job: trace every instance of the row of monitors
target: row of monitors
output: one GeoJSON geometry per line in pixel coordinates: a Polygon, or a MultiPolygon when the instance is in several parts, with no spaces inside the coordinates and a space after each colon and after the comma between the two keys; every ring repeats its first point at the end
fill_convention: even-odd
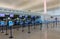
{"type": "MultiPolygon", "coordinates": [[[[0,17],[5,17],[6,15],[7,14],[0,13],[0,17]]],[[[14,14],[9,14],[9,17],[14,17],[14,14]]],[[[19,15],[19,17],[22,17],[22,15],[19,15]]],[[[30,17],[35,17],[33,16],[32,16],[30,17]]],[[[26,15],[25,17],[27,17],[26,15]]]]}
{"type": "MultiPolygon", "coordinates": [[[[5,17],[6,15],[5,14],[1,14],[0,12],[0,17],[5,17]]],[[[8,16],[13,17],[14,17],[14,14],[11,14],[8,16]]]]}

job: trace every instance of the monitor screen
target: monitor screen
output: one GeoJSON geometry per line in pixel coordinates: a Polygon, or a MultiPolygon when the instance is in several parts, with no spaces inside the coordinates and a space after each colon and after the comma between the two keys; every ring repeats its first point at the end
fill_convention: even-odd
{"type": "Polygon", "coordinates": [[[5,17],[5,14],[0,14],[0,17],[5,17]]]}
{"type": "Polygon", "coordinates": [[[25,15],[25,19],[26,18],[29,16],[25,15]]]}
{"type": "Polygon", "coordinates": [[[31,16],[31,18],[35,18],[35,16],[31,16]]]}
{"type": "Polygon", "coordinates": [[[14,14],[10,14],[10,17],[14,17],[14,14]]]}
{"type": "Polygon", "coordinates": [[[20,19],[22,16],[23,15],[19,15],[20,19]]]}

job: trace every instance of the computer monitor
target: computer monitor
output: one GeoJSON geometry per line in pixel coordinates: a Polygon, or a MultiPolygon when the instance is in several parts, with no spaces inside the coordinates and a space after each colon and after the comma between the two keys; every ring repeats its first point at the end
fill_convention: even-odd
{"type": "Polygon", "coordinates": [[[19,18],[24,19],[25,17],[26,16],[19,15],[19,18]]]}
{"type": "Polygon", "coordinates": [[[0,12],[0,17],[5,17],[5,14],[1,13],[0,12]]]}
{"type": "Polygon", "coordinates": [[[31,16],[32,19],[34,16],[31,16]]]}
{"type": "Polygon", "coordinates": [[[22,18],[22,15],[19,15],[20,18],[22,18]]]}
{"type": "Polygon", "coordinates": [[[10,14],[10,17],[14,17],[14,14],[10,14]]]}
{"type": "Polygon", "coordinates": [[[29,17],[27,16],[29,15],[25,15],[25,18],[29,17]]]}
{"type": "Polygon", "coordinates": [[[31,16],[32,19],[35,19],[35,16],[31,16]]]}

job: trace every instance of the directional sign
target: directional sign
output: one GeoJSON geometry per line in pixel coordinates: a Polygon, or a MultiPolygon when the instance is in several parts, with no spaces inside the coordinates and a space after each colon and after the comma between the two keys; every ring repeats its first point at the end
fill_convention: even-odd
{"type": "Polygon", "coordinates": [[[14,25],[13,21],[9,21],[8,24],[9,22],[9,26],[13,26],[14,25]]]}
{"type": "Polygon", "coordinates": [[[6,24],[4,23],[6,22],[2,21],[0,22],[1,26],[4,26],[6,24]]]}

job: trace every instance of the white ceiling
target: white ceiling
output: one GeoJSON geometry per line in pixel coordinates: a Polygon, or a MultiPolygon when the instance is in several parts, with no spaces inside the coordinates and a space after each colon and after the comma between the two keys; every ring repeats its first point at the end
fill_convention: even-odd
{"type": "MultiPolygon", "coordinates": [[[[26,10],[26,11],[30,10],[34,12],[41,11],[42,11],[44,7],[43,2],[45,0],[0,0],[0,7],[3,7],[13,9],[22,10],[26,10]]],[[[59,7],[60,7],[60,0],[47,0],[47,9],[53,9],[59,7]]]]}

